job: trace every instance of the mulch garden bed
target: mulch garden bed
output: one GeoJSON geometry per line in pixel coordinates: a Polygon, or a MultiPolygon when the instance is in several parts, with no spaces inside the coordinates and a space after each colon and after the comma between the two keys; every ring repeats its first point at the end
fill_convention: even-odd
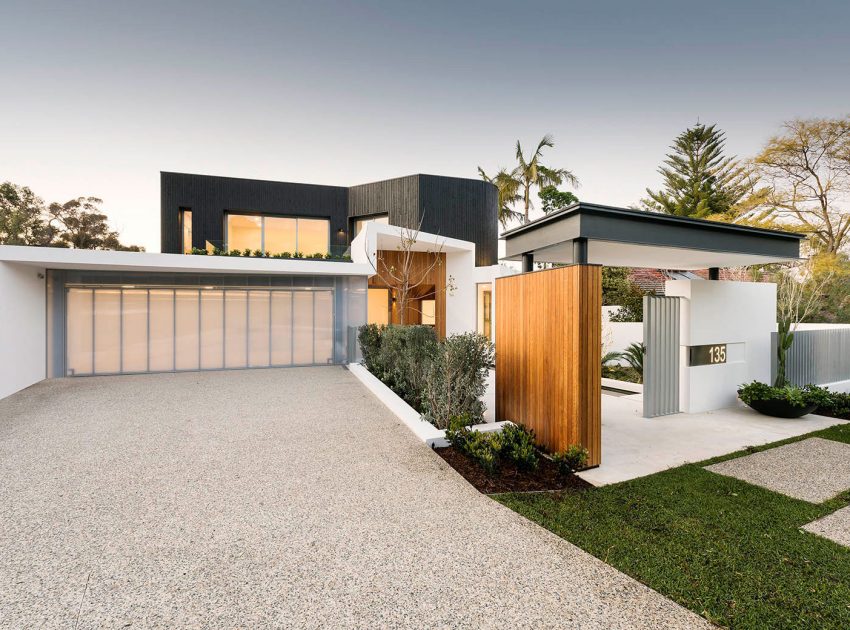
{"type": "Polygon", "coordinates": [[[537,469],[532,471],[519,470],[512,461],[503,461],[499,472],[493,476],[488,476],[477,463],[450,446],[434,449],[443,459],[472,485],[483,494],[491,494],[513,492],[525,492],[559,490],[578,491],[592,486],[577,476],[571,475],[565,479],[559,476],[557,465],[548,459],[540,457],[537,469]]]}

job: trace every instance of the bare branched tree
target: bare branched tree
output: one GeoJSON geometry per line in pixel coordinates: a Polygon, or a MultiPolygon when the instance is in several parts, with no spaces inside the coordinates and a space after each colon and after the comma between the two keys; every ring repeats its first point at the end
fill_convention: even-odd
{"type": "MultiPolygon", "coordinates": [[[[394,291],[399,312],[399,323],[403,325],[407,324],[407,315],[409,311],[422,313],[421,309],[412,307],[412,303],[425,296],[420,295],[419,288],[426,284],[431,273],[443,265],[443,243],[437,243],[434,248],[423,251],[415,249],[421,231],[422,219],[416,229],[400,228],[400,241],[396,248],[397,256],[391,261],[387,260],[379,249],[376,262],[369,261],[376,274],[387,287],[394,291]],[[424,258],[415,254],[425,254],[425,265],[420,263],[424,258]]],[[[453,278],[447,277],[445,291],[451,291],[453,287],[453,278]]],[[[435,299],[437,288],[435,285],[434,295],[435,299]]]]}
{"type": "Polygon", "coordinates": [[[796,222],[811,236],[814,250],[837,254],[850,239],[850,117],[841,119],[794,120],[785,124],[784,133],[771,139],[755,162],[764,177],[772,184],[767,202],[780,214],[796,222]]]}

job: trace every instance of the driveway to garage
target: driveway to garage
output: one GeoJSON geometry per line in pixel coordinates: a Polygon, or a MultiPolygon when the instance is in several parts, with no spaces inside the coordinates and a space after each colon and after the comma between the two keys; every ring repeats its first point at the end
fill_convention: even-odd
{"type": "Polygon", "coordinates": [[[0,402],[0,627],[376,627],[489,627],[675,628],[708,626],[698,617],[477,492],[419,441],[342,367],[323,367],[67,379],[44,382],[0,402]]]}

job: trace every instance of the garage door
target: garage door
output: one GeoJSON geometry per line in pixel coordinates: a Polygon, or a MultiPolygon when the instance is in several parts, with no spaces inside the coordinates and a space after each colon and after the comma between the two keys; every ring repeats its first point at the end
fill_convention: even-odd
{"type": "Polygon", "coordinates": [[[326,364],[333,360],[334,299],[332,290],[140,288],[101,288],[75,287],[66,289],[66,372],[68,376],[191,370],[204,370],[326,364]]]}

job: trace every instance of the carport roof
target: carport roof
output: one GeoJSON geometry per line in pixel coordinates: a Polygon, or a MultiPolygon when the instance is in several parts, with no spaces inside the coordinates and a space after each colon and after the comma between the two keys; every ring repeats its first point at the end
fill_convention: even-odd
{"type": "Polygon", "coordinates": [[[603,265],[671,269],[698,269],[752,265],[797,260],[800,256],[799,247],[803,234],[772,230],[580,202],[502,234],[506,244],[506,260],[521,260],[524,254],[531,254],[535,262],[576,263],[586,243],[586,262],[603,265]]]}

